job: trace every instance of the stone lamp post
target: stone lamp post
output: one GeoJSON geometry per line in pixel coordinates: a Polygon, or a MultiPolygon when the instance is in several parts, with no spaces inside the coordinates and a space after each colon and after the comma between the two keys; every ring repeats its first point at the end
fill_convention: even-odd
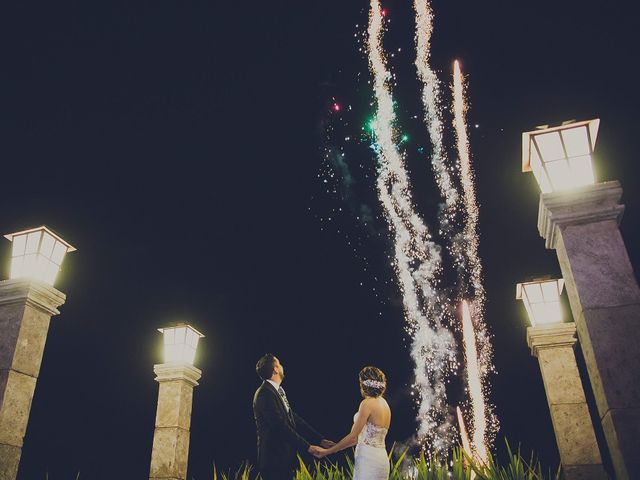
{"type": "Polygon", "coordinates": [[[45,226],[4,236],[12,242],[12,251],[10,279],[0,282],[0,480],[15,480],[17,474],[32,401],[40,369],[51,317],[60,313],[58,309],[65,301],[67,296],[53,287],[65,255],[75,249],[45,226]]]}
{"type": "Polygon", "coordinates": [[[187,471],[193,390],[201,376],[201,371],[193,366],[198,342],[204,336],[190,325],[183,324],[159,329],[164,339],[164,363],[154,366],[156,381],[160,383],[149,480],[186,480],[187,471]]]}
{"type": "Polygon", "coordinates": [[[556,250],[567,290],[580,344],[584,355],[600,418],[618,480],[640,479],[640,291],[618,226],[625,206],[620,203],[622,189],[618,181],[596,183],[592,160],[599,120],[591,120],[523,133],[523,171],[533,171],[541,189],[538,228],[547,248],[556,250]]]}
{"type": "Polygon", "coordinates": [[[573,348],[576,341],[574,323],[563,323],[560,302],[560,295],[564,284],[563,280],[542,279],[517,285],[516,298],[522,300],[526,308],[531,325],[527,330],[527,341],[533,356],[538,358],[565,480],[604,480],[608,478],[603,468],[600,454],[578,369],[573,348]]]}

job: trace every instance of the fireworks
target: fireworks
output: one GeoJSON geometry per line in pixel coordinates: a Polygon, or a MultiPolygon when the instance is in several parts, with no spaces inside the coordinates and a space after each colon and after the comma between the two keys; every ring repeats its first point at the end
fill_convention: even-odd
{"type": "Polygon", "coordinates": [[[422,82],[422,100],[424,108],[425,120],[433,147],[431,161],[436,180],[445,202],[445,209],[443,213],[446,221],[450,220],[458,200],[458,193],[453,183],[446,159],[446,155],[443,143],[443,124],[442,120],[439,81],[435,73],[430,66],[429,62],[431,49],[431,37],[433,30],[433,14],[431,6],[428,0],[415,0],[414,5],[416,16],[416,26],[415,37],[417,53],[415,63],[419,80],[422,82]]]}
{"type": "Polygon", "coordinates": [[[462,412],[459,406],[457,406],[456,409],[458,423],[463,449],[469,457],[473,458],[473,455],[470,442],[462,413],[462,412]]]}
{"type": "Polygon", "coordinates": [[[485,442],[485,436],[487,427],[485,398],[482,384],[474,329],[467,301],[463,301],[462,306],[462,323],[463,339],[466,362],[467,383],[471,400],[473,415],[473,449],[482,462],[486,462],[487,458],[487,448],[485,442]]]}
{"type": "Polygon", "coordinates": [[[484,288],[482,284],[482,270],[478,252],[479,239],[477,234],[479,209],[476,200],[473,171],[471,165],[468,142],[467,128],[465,118],[467,107],[464,92],[463,79],[458,60],[454,62],[453,100],[454,124],[457,148],[460,164],[460,174],[463,191],[463,196],[465,215],[465,222],[463,231],[464,245],[462,249],[466,258],[466,264],[475,294],[475,308],[477,312],[482,312],[484,308],[484,288]]]}
{"type": "MultiPolygon", "coordinates": [[[[415,0],[417,58],[415,62],[421,87],[420,94],[424,116],[410,112],[411,119],[424,120],[431,148],[424,148],[413,130],[401,130],[392,91],[397,79],[391,72],[382,43],[388,19],[378,0],[371,0],[367,29],[363,35],[355,35],[363,41],[360,51],[365,52],[371,78],[365,88],[373,89],[372,114],[354,119],[349,116],[353,105],[339,103],[335,95],[328,104],[328,115],[349,130],[338,136],[342,145],[325,148],[325,160],[330,164],[324,180],[328,194],[342,197],[357,220],[370,228],[372,218],[385,230],[370,230],[379,238],[387,237],[387,227],[392,245],[390,259],[401,294],[406,331],[410,340],[410,354],[414,364],[413,396],[416,402],[418,427],[414,441],[425,450],[445,454],[458,440],[454,409],[449,399],[448,385],[458,371],[460,358],[465,360],[465,382],[468,399],[463,402],[472,439],[468,439],[462,410],[458,409],[458,424],[463,440],[479,461],[486,460],[497,424],[491,405],[485,403],[488,390],[487,374],[492,371],[490,338],[484,322],[485,291],[482,282],[482,267],[478,252],[478,212],[465,115],[467,110],[462,73],[456,61],[452,88],[453,100],[451,110],[456,143],[449,141],[443,118],[451,112],[442,108],[440,81],[429,64],[434,15],[428,0],[415,0]],[[428,159],[442,200],[439,213],[439,226],[435,237],[414,203],[406,158],[413,151],[428,159]],[[366,185],[381,207],[380,221],[370,208],[365,209],[352,205],[354,196],[345,194],[359,185],[366,185]],[[360,143],[370,146],[377,159],[377,169],[363,162],[350,164],[344,150],[360,143]],[[450,255],[457,272],[455,286],[443,285],[443,255],[450,255]],[[456,145],[457,161],[452,168],[447,157],[447,147],[456,145]],[[462,298],[470,299],[464,305],[462,323],[456,319],[455,310],[462,298]],[[459,349],[456,338],[461,338],[464,350],[459,349]],[[352,175],[362,173],[361,182],[352,175]],[[447,247],[444,251],[436,241],[447,247]]],[[[335,210],[326,222],[334,218],[335,210]]]]}
{"type": "Polygon", "coordinates": [[[492,348],[484,320],[485,291],[482,282],[482,267],[478,252],[479,241],[478,234],[478,222],[479,210],[476,199],[474,180],[469,151],[467,128],[465,117],[467,108],[463,78],[459,62],[455,61],[454,66],[453,88],[452,86],[454,122],[457,148],[460,164],[460,174],[463,191],[463,200],[465,217],[462,235],[462,243],[459,247],[473,290],[472,311],[467,303],[463,301],[463,334],[466,358],[467,382],[471,397],[474,429],[473,441],[476,453],[483,462],[487,459],[487,444],[497,428],[497,420],[486,404],[484,393],[487,389],[487,375],[492,369],[492,348]]]}
{"type": "Polygon", "coordinates": [[[405,314],[413,341],[411,351],[415,366],[415,389],[418,399],[418,438],[439,450],[447,449],[451,440],[451,431],[447,409],[445,380],[447,372],[455,366],[456,346],[452,333],[442,324],[441,316],[444,311],[437,290],[437,276],[441,268],[440,250],[433,240],[429,231],[413,206],[408,178],[403,159],[396,147],[395,117],[391,91],[389,83],[391,76],[387,68],[381,43],[383,31],[383,17],[378,0],[372,0],[368,28],[368,52],[376,102],[376,114],[373,126],[377,147],[379,169],[377,182],[379,198],[395,237],[394,265],[402,294],[405,314]]]}

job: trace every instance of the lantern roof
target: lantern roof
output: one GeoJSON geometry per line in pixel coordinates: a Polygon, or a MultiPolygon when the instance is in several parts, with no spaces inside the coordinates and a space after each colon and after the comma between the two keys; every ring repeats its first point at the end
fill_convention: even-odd
{"type": "Polygon", "coordinates": [[[200,332],[191,325],[183,322],[179,323],[176,323],[172,325],[170,325],[166,327],[158,328],[158,332],[162,333],[166,330],[180,328],[185,327],[190,329],[195,333],[201,338],[203,338],[206,336],[200,332]]]}
{"type": "Polygon", "coordinates": [[[552,278],[551,275],[546,275],[541,277],[537,277],[517,284],[516,287],[516,299],[519,300],[523,298],[523,288],[525,285],[536,284],[550,283],[551,282],[557,283],[559,294],[563,290],[565,282],[564,278],[552,278]]]}
{"type": "Polygon", "coordinates": [[[67,247],[67,252],[72,252],[78,250],[63,239],[57,234],[47,227],[43,225],[43,226],[33,228],[17,232],[4,235],[6,239],[12,242],[14,237],[23,235],[39,231],[44,231],[53,237],[58,241],[63,244],[67,247]]]}

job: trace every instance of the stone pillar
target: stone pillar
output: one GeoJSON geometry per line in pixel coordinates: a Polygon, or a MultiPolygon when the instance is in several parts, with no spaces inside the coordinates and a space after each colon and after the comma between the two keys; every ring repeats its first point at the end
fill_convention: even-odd
{"type": "Polygon", "coordinates": [[[185,480],[187,476],[187,471],[193,390],[201,376],[201,371],[191,365],[185,364],[161,364],[153,366],[159,386],[159,393],[150,470],[150,480],[185,480]]]}
{"type": "Polygon", "coordinates": [[[0,480],[12,480],[16,479],[25,434],[27,427],[32,401],[41,364],[51,316],[59,314],[57,308],[65,302],[65,295],[49,285],[40,282],[20,279],[0,281],[0,480]]]}
{"type": "Polygon", "coordinates": [[[621,480],[640,478],[640,291],[618,226],[625,207],[619,203],[623,191],[618,181],[612,181],[581,188],[563,193],[541,194],[538,224],[540,234],[546,241],[547,248],[556,250],[566,287],[580,343],[585,359],[599,414],[617,478],[621,480]]]}
{"type": "Polygon", "coordinates": [[[538,358],[548,402],[565,480],[604,480],[608,478],[603,468],[599,450],[574,354],[573,347],[576,341],[576,327],[574,323],[561,323],[527,328],[527,341],[533,356],[538,358]]]}

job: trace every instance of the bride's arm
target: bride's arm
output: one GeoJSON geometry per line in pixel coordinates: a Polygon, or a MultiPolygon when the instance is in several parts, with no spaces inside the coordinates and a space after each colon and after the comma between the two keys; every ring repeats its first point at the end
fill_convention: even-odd
{"type": "Polygon", "coordinates": [[[346,448],[352,447],[357,444],[359,434],[366,424],[371,412],[370,404],[366,400],[362,400],[356,419],[350,432],[336,444],[322,452],[327,455],[335,453],[346,448]]]}

